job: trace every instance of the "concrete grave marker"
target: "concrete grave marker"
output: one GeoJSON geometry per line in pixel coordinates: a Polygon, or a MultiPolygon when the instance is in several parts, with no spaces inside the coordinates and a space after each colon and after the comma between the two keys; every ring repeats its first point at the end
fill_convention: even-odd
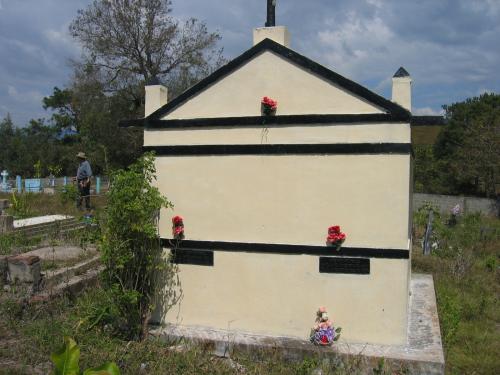
{"type": "Polygon", "coordinates": [[[10,283],[17,283],[15,282],[28,283],[32,284],[37,287],[41,279],[41,264],[39,256],[27,256],[19,255],[17,256],[7,258],[8,266],[8,276],[10,283]]]}

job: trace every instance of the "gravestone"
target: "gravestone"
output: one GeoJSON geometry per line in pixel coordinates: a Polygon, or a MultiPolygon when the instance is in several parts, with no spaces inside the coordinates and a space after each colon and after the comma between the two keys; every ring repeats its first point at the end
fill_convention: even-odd
{"type": "Polygon", "coordinates": [[[3,211],[9,207],[9,201],[5,199],[1,199],[0,202],[0,234],[9,232],[13,230],[13,216],[4,214],[6,213],[3,211]]]}
{"type": "Polygon", "coordinates": [[[16,256],[7,258],[8,266],[8,279],[10,283],[28,283],[33,285],[37,287],[41,279],[41,264],[39,256],[27,256],[20,255],[16,256]]]}
{"type": "Polygon", "coordinates": [[[39,179],[25,179],[25,191],[28,192],[37,193],[41,191],[42,189],[41,180],[39,179]]]}
{"type": "Polygon", "coordinates": [[[4,170],[0,173],[2,180],[2,181],[0,185],[0,190],[4,192],[8,192],[10,191],[7,178],[8,178],[9,174],[6,170],[4,170]]]}

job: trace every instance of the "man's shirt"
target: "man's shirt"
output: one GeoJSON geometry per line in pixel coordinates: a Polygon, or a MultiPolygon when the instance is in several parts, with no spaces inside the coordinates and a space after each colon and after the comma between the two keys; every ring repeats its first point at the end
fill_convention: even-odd
{"type": "Polygon", "coordinates": [[[77,180],[80,180],[88,178],[92,176],[92,171],[89,163],[87,160],[83,160],[85,161],[81,162],[78,168],[77,173],[77,180]]]}

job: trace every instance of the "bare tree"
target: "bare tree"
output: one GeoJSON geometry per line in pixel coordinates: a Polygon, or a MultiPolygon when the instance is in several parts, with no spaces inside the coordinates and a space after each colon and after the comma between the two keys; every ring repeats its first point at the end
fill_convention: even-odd
{"type": "Polygon", "coordinates": [[[70,34],[80,42],[84,50],[84,64],[87,68],[91,66],[100,72],[105,89],[112,92],[127,90],[137,102],[137,95],[142,92],[142,86],[152,78],[158,78],[168,85],[175,95],[187,87],[177,87],[181,81],[184,86],[190,85],[209,73],[223,62],[222,49],[218,49],[217,44],[220,39],[218,32],[209,32],[205,23],[192,18],[182,23],[171,16],[172,4],[171,0],[95,0],[86,9],[78,11],[78,15],[70,25],[70,34]]]}

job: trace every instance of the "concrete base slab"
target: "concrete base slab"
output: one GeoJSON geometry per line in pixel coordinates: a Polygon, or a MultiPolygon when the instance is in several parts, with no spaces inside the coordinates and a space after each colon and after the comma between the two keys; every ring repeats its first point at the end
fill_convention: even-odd
{"type": "Polygon", "coordinates": [[[58,221],[66,220],[72,218],[72,216],[60,215],[47,215],[45,216],[33,217],[31,218],[15,220],[13,224],[14,224],[14,228],[20,228],[24,227],[37,225],[41,224],[52,223],[58,221]]]}
{"type": "MultiPolygon", "coordinates": [[[[401,371],[407,374],[444,374],[444,360],[433,280],[431,275],[413,274],[410,285],[411,290],[410,307],[408,323],[408,340],[405,346],[393,346],[343,342],[342,338],[331,347],[317,347],[302,338],[256,335],[238,331],[212,329],[207,327],[170,325],[152,330],[151,335],[170,341],[186,340],[207,345],[216,354],[220,356],[228,356],[235,352],[243,352],[252,355],[269,349],[280,352],[286,360],[301,360],[307,357],[316,356],[330,360],[334,363],[338,363],[338,359],[355,361],[360,370],[372,371],[383,357],[385,365],[394,371],[401,371]]],[[[343,327],[345,331],[349,327],[343,327]]]]}

